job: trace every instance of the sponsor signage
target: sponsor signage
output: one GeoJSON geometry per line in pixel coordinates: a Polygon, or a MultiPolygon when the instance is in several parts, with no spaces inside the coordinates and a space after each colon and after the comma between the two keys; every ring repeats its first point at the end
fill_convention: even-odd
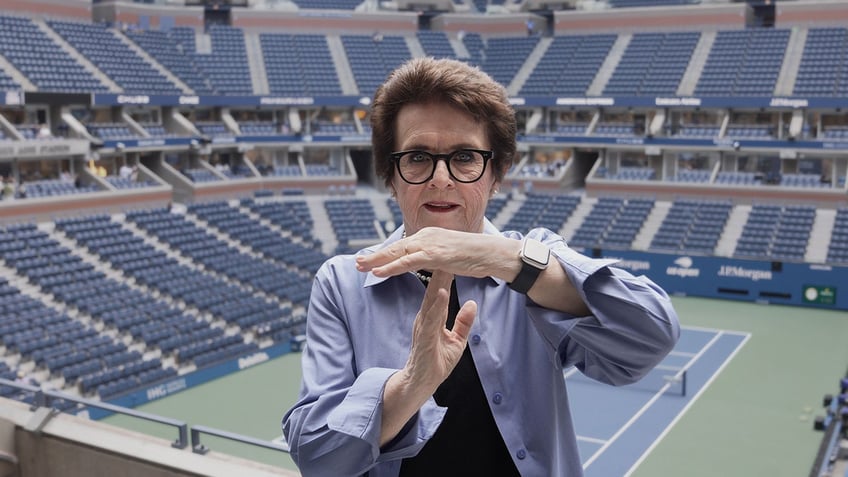
{"type": "Polygon", "coordinates": [[[322,97],[278,96],[269,95],[255,96],[169,95],[94,93],[91,97],[91,105],[137,105],[170,106],[275,106],[283,107],[288,106],[366,106],[370,105],[370,98],[359,96],[330,96],[322,97]]]}
{"type": "Polygon", "coordinates": [[[0,159],[33,159],[57,156],[65,157],[76,155],[85,155],[89,149],[89,142],[82,140],[57,140],[46,140],[6,141],[0,142],[0,159]]]}
{"type": "Polygon", "coordinates": [[[804,285],[802,292],[803,302],[807,304],[815,304],[832,306],[836,304],[836,288],[831,286],[811,285],[804,285]]]}
{"type": "MultiPolygon", "coordinates": [[[[810,98],[760,97],[662,97],[640,96],[623,97],[589,96],[560,97],[552,96],[542,96],[528,97],[510,97],[509,102],[515,106],[605,107],[680,108],[711,108],[744,107],[792,109],[813,108],[835,109],[848,107],[848,99],[832,97],[810,98]]],[[[115,105],[125,104],[179,106],[177,105],[220,106],[255,105],[260,106],[309,106],[313,105],[326,106],[369,106],[371,98],[362,96],[286,96],[264,95],[230,96],[196,95],[156,95],[134,94],[96,93],[92,97],[92,104],[115,105]]],[[[7,92],[6,100],[9,105],[19,100],[20,92],[7,92]]]]}
{"type": "Polygon", "coordinates": [[[671,265],[666,268],[666,274],[669,276],[684,278],[696,278],[700,277],[700,269],[693,266],[694,262],[692,258],[687,256],[676,258],[671,265]]]}
{"type": "Polygon", "coordinates": [[[798,141],[778,140],[715,138],[707,138],[695,139],[675,137],[623,137],[567,135],[552,134],[521,134],[517,136],[519,142],[530,143],[590,144],[605,145],[628,145],[659,148],[664,147],[671,147],[700,148],[716,150],[754,149],[771,150],[776,154],[789,149],[794,151],[807,149],[820,150],[848,150],[848,141],[834,142],[803,140],[798,141]]]}
{"type": "Polygon", "coordinates": [[[618,260],[614,266],[627,270],[636,275],[645,275],[672,295],[684,295],[804,306],[827,307],[848,310],[848,298],[837,295],[834,284],[848,282],[848,267],[829,265],[814,265],[802,263],[782,262],[778,268],[770,261],[747,260],[713,256],[685,255],[632,251],[606,251],[602,249],[599,257],[618,260]]]}
{"type": "MultiPolygon", "coordinates": [[[[252,367],[288,353],[292,351],[292,342],[285,342],[276,344],[240,358],[229,359],[217,364],[176,377],[170,379],[114,399],[108,399],[108,403],[130,408],[177,393],[185,389],[199,385],[218,378],[222,376],[252,367]]],[[[91,408],[81,412],[91,419],[97,420],[112,414],[111,411],[95,408],[91,408]]]]}

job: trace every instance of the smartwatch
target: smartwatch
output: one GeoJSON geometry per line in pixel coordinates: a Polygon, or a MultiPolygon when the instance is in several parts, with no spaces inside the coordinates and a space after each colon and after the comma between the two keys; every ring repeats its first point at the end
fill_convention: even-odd
{"type": "Polygon", "coordinates": [[[540,274],[548,265],[550,258],[550,249],[543,243],[537,240],[525,237],[522,242],[522,246],[519,256],[522,262],[522,268],[514,280],[509,285],[510,288],[520,293],[525,294],[530,290],[540,274]]]}

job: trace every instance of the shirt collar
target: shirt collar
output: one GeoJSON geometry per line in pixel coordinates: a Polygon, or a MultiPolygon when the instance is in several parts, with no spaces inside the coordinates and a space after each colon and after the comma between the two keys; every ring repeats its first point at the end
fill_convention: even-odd
{"type": "MultiPolygon", "coordinates": [[[[402,238],[404,234],[404,227],[402,226],[397,229],[382,243],[366,248],[359,252],[361,254],[370,254],[376,251],[391,245],[402,238]]],[[[370,272],[368,272],[362,287],[370,287],[381,283],[391,278],[397,277],[377,277],[370,272]]],[[[484,221],[483,234],[492,235],[500,235],[500,231],[488,219],[484,217],[484,221]]],[[[504,281],[493,277],[486,277],[491,284],[498,284],[505,283],[504,281]]]]}

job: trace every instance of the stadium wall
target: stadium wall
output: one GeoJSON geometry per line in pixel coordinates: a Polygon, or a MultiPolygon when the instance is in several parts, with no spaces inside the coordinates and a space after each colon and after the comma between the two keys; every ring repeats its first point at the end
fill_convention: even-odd
{"type": "Polygon", "coordinates": [[[232,11],[232,25],[253,32],[267,31],[293,33],[370,34],[376,32],[387,34],[407,34],[414,33],[418,28],[418,15],[413,12],[386,12],[360,13],[349,11],[333,11],[323,12],[314,10],[293,12],[283,11],[251,10],[240,9],[232,11]]]}
{"type": "Polygon", "coordinates": [[[634,31],[663,31],[674,30],[689,31],[695,29],[705,30],[712,29],[736,29],[745,27],[746,12],[749,7],[743,3],[715,4],[696,6],[674,6],[630,8],[596,11],[566,11],[554,13],[554,29],[557,34],[577,33],[584,34],[589,32],[606,33],[617,33],[634,31]]]}
{"type": "Polygon", "coordinates": [[[776,2],[776,24],[781,27],[801,26],[806,27],[823,27],[827,26],[844,27],[848,22],[848,3],[841,1],[833,2],[776,2]]]}
{"type": "Polygon", "coordinates": [[[155,29],[160,28],[178,26],[192,27],[202,30],[204,26],[204,7],[181,7],[123,2],[108,2],[95,4],[89,19],[96,22],[105,22],[115,24],[137,25],[155,29]]]}
{"type": "Polygon", "coordinates": [[[462,13],[460,14],[447,14],[438,16],[431,21],[431,27],[435,30],[442,30],[450,33],[469,32],[492,36],[504,37],[511,36],[527,36],[527,20],[531,19],[537,23],[542,24],[542,17],[527,13],[517,13],[505,15],[485,15],[470,13],[462,13]]]}
{"type": "MultiPolygon", "coordinates": [[[[151,401],[163,398],[181,391],[248,368],[288,353],[292,351],[291,343],[280,343],[261,350],[251,355],[235,359],[228,360],[212,366],[177,377],[113,399],[109,399],[104,402],[128,408],[133,408],[151,401]]],[[[112,414],[112,412],[104,409],[86,409],[77,414],[95,420],[99,420],[112,414]]]]}
{"type": "Polygon", "coordinates": [[[848,268],[821,264],[758,261],[706,256],[594,249],[583,252],[599,257],[620,260],[616,265],[638,275],[643,274],[648,276],[670,294],[799,306],[844,310],[848,310],[848,290],[844,289],[848,281],[848,268]]]}
{"type": "Polygon", "coordinates": [[[0,0],[0,12],[6,14],[69,19],[90,21],[92,17],[92,2],[89,0],[0,0]]]}
{"type": "Polygon", "coordinates": [[[298,476],[296,472],[214,452],[203,455],[192,452],[192,446],[174,447],[170,441],[61,413],[55,413],[44,407],[33,410],[26,404],[0,397],[0,438],[6,445],[2,451],[17,460],[18,464],[4,463],[0,470],[14,472],[2,474],[31,477],[48,477],[52,476],[75,477],[102,476],[143,477],[214,476],[226,477],[239,476],[263,477],[298,476]]]}
{"type": "Polygon", "coordinates": [[[77,194],[66,196],[57,201],[55,197],[37,198],[29,198],[25,200],[5,200],[0,203],[0,224],[19,221],[50,221],[65,217],[74,217],[89,213],[119,213],[131,209],[155,208],[164,207],[173,200],[171,187],[162,187],[155,190],[135,190],[111,192],[106,198],[100,193],[77,194]]]}
{"type": "Polygon", "coordinates": [[[684,184],[673,182],[655,182],[649,183],[634,181],[619,181],[599,179],[589,179],[586,184],[587,195],[591,197],[606,197],[625,196],[652,197],[658,200],[667,200],[672,201],[681,197],[717,200],[732,198],[735,204],[747,204],[767,202],[772,203],[783,203],[791,205],[807,204],[825,208],[835,208],[841,206],[848,206],[848,197],[843,189],[831,189],[793,188],[774,186],[761,186],[747,187],[735,185],[710,184],[708,185],[684,184]]]}

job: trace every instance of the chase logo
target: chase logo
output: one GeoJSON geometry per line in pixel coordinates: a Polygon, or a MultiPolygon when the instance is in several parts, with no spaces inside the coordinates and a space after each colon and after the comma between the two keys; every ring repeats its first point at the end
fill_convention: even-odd
{"type": "Polygon", "coordinates": [[[671,276],[675,276],[683,278],[697,278],[700,274],[700,269],[696,268],[692,268],[694,262],[691,257],[685,256],[676,259],[673,266],[669,266],[666,270],[667,275],[671,276]]]}

